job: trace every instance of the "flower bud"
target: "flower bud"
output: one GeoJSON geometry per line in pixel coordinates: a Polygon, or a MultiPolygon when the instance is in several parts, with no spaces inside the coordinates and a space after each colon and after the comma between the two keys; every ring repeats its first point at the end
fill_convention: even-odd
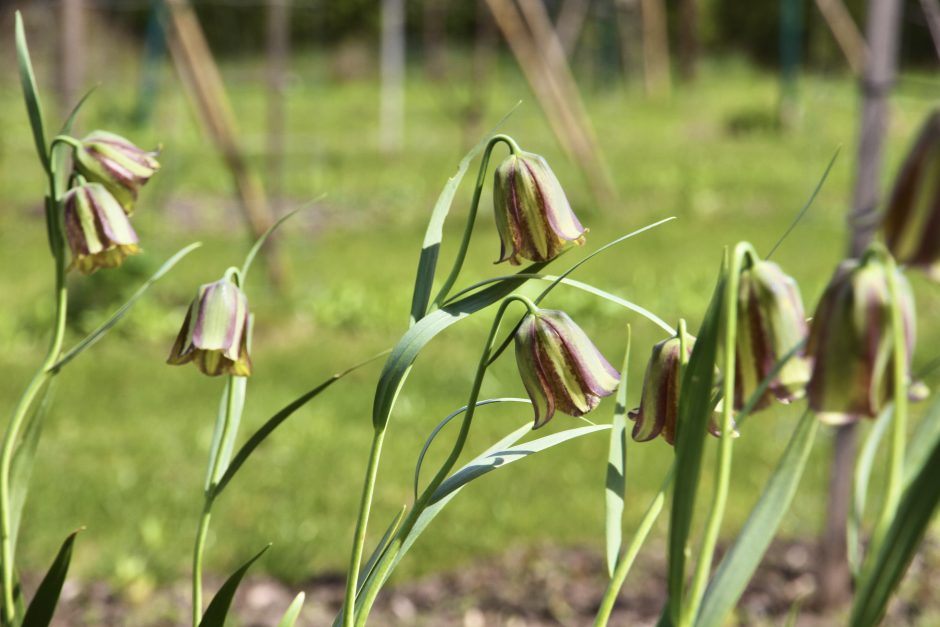
{"type": "MultiPolygon", "coordinates": [[[[808,327],[799,288],[795,280],[784,273],[777,264],[769,261],[754,260],[752,264],[741,272],[739,280],[738,303],[738,327],[736,331],[736,367],[734,407],[739,410],[744,406],[764,379],[770,375],[778,361],[806,339],[808,327]]],[[[810,373],[809,362],[801,353],[791,357],[783,366],[755,407],[759,409],[767,406],[772,396],[785,403],[801,397],[810,373]]]]}
{"type": "Polygon", "coordinates": [[[572,416],[582,416],[595,408],[602,398],[614,393],[619,381],[619,374],[603,356],[579,326],[564,311],[540,310],[525,317],[515,335],[515,348],[517,364],[522,380],[535,409],[534,429],[550,421],[556,410],[572,416]]]}
{"type": "MultiPolygon", "coordinates": [[[[894,344],[891,323],[891,299],[889,285],[889,265],[876,253],[870,251],[860,260],[846,260],[839,265],[821,299],[811,324],[807,353],[815,362],[807,390],[810,406],[825,423],[842,424],[858,420],[862,416],[875,418],[893,395],[894,344]]],[[[909,284],[904,276],[894,269],[906,346],[907,368],[909,372],[915,336],[914,301],[909,284]]]]}
{"type": "Polygon", "coordinates": [[[923,127],[917,140],[905,159],[897,178],[883,221],[885,240],[890,251],[899,262],[924,269],[933,280],[940,281],[940,108],[931,114],[923,127]]]}
{"type": "Polygon", "coordinates": [[[131,214],[140,189],[160,167],[155,157],[157,153],[144,151],[126,139],[115,134],[99,130],[91,133],[83,139],[75,154],[77,170],[90,181],[102,183],[117,199],[127,214],[131,214]]]}
{"type": "Polygon", "coordinates": [[[91,274],[99,268],[119,267],[126,257],[140,252],[138,237],[121,207],[112,195],[101,184],[87,183],[73,188],[66,193],[63,198],[65,232],[72,254],[71,268],[75,268],[85,274],[91,274]]]}
{"type": "Polygon", "coordinates": [[[544,262],[553,259],[572,243],[583,245],[586,231],[575,215],[558,180],[542,156],[531,153],[521,152],[507,157],[496,170],[494,178],[494,205],[496,225],[501,239],[501,251],[498,263],[508,260],[513,265],[521,264],[520,259],[525,259],[535,262],[544,262]]]}
{"type": "Polygon", "coordinates": [[[181,365],[192,361],[205,375],[216,376],[224,373],[239,376],[249,376],[251,372],[251,362],[248,352],[249,311],[246,295],[227,277],[213,283],[202,285],[190,307],[167,362],[172,365],[181,365]]]}

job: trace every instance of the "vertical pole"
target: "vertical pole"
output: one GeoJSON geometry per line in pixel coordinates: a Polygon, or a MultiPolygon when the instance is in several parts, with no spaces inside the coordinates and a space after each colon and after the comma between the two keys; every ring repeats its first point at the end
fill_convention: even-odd
{"type": "Polygon", "coordinates": [[[404,0],[382,0],[381,29],[381,64],[380,147],[384,152],[393,153],[400,151],[403,144],[405,51],[405,11],[404,0]]]}
{"type": "MultiPolygon", "coordinates": [[[[848,219],[850,231],[849,255],[859,257],[872,240],[877,224],[877,206],[879,199],[879,184],[883,158],[883,141],[888,119],[888,98],[896,72],[901,5],[899,0],[869,0],[866,33],[869,45],[869,52],[861,81],[862,105],[853,206],[848,219]]],[[[821,542],[820,581],[821,602],[826,606],[832,607],[847,601],[851,593],[851,577],[847,561],[846,530],[853,476],[856,442],[856,431],[853,424],[839,427],[835,437],[827,521],[821,542]]]]}
{"type": "Polygon", "coordinates": [[[784,128],[793,127],[797,122],[799,114],[798,95],[798,82],[802,43],[802,25],[803,19],[802,0],[780,0],[779,46],[780,70],[780,95],[778,116],[781,124],[784,128]]]}
{"type": "Polygon", "coordinates": [[[666,10],[664,0],[641,0],[641,13],[643,28],[644,74],[645,87],[647,95],[655,97],[667,96],[671,90],[667,22],[666,10]]]}
{"type": "Polygon", "coordinates": [[[58,54],[58,86],[59,110],[65,117],[77,103],[78,93],[84,81],[85,59],[85,8],[83,0],[61,0],[59,7],[60,32],[58,54]]]}
{"type": "Polygon", "coordinates": [[[289,0],[269,0],[267,20],[268,108],[268,188],[275,206],[283,197],[283,168],[285,149],[285,128],[286,108],[285,97],[288,59],[289,53],[289,0]]]}
{"type": "Polygon", "coordinates": [[[699,15],[698,0],[679,0],[677,9],[678,13],[677,46],[678,67],[681,78],[686,81],[692,81],[696,78],[698,61],[699,45],[698,27],[699,21],[699,15]]]}

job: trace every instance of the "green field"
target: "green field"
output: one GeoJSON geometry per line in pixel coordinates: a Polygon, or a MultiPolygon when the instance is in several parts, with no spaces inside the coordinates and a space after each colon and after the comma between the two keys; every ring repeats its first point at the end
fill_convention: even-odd
{"type": "MultiPolygon", "coordinates": [[[[845,247],[845,223],[855,159],[858,92],[848,77],[802,77],[799,127],[783,133],[773,125],[779,89],[774,77],[729,60],[707,64],[697,85],[677,88],[670,100],[650,101],[637,89],[613,85],[586,89],[585,100],[619,194],[619,201],[603,209],[595,206],[580,175],[562,153],[520,76],[505,62],[485,85],[473,85],[486,105],[483,129],[468,130],[461,115],[470,98],[469,70],[457,61],[447,82],[429,83],[416,67],[407,83],[407,150],[391,159],[377,150],[377,88],[375,80],[336,81],[323,58],[294,58],[288,105],[284,208],[327,195],[285,227],[281,241],[292,281],[282,294],[270,289],[258,271],[247,286],[256,319],[249,397],[242,428],[245,435],[283,405],[332,374],[393,344],[407,326],[412,282],[425,223],[435,198],[467,148],[521,98],[523,104],[503,126],[524,148],[548,157],[590,233],[588,244],[553,265],[560,269],[623,233],[671,215],[679,219],[626,243],[586,265],[575,277],[634,301],[673,323],[683,316],[696,328],[713,285],[724,246],[746,239],[766,253],[807,199],[837,147],[842,152],[814,207],[774,257],[800,281],[809,311],[845,247]]],[[[144,192],[135,223],[147,253],[119,272],[74,278],[73,340],[89,330],[176,249],[195,239],[205,243],[155,288],[114,333],[63,372],[43,437],[21,536],[19,562],[26,571],[44,569],[65,534],[83,525],[72,572],[140,589],[187,575],[211,432],[222,382],[163,364],[194,289],[240,261],[250,244],[239,227],[225,169],[196,125],[167,67],[152,122],[140,129],[129,124],[138,85],[134,67],[110,66],[80,124],[83,130],[106,126],[146,145],[162,143],[164,169],[144,192]]],[[[340,383],[288,421],[254,456],[217,504],[207,559],[210,572],[229,571],[266,542],[275,543],[259,567],[289,582],[345,568],[369,442],[376,363],[340,383]]],[[[451,504],[402,565],[401,576],[445,569],[516,545],[549,542],[602,548],[606,437],[597,436],[556,449],[477,482],[451,504]]],[[[0,89],[0,369],[0,413],[7,416],[45,349],[51,294],[51,269],[38,200],[43,188],[11,62],[5,64],[0,89]]],[[[415,457],[429,430],[464,402],[489,321],[485,315],[454,327],[422,353],[391,421],[373,515],[373,541],[398,507],[409,502],[415,457]]],[[[663,333],[644,319],[581,292],[560,287],[545,304],[566,310],[588,331],[613,364],[622,360],[626,323],[634,325],[630,404],[636,404],[648,349],[663,333]]],[[[751,420],[735,446],[735,477],[725,530],[732,531],[746,515],[803,406],[770,410],[751,420]]],[[[223,66],[247,149],[262,173],[266,111],[262,68],[247,62],[223,66]]],[[[886,183],[931,103],[924,81],[906,75],[893,98],[887,149],[886,183]]],[[[636,523],[667,467],[673,451],[660,440],[629,448],[628,524],[636,523]]],[[[823,513],[830,431],[824,431],[783,534],[815,535],[823,513]]],[[[491,264],[499,252],[487,189],[461,286],[508,271],[491,264]]],[[[915,276],[921,333],[915,363],[923,366],[940,353],[940,291],[915,276]]],[[[511,406],[480,410],[467,451],[479,451],[530,418],[526,408],[511,406]]],[[[493,369],[484,384],[484,397],[525,395],[509,352],[493,369]]],[[[469,201],[473,166],[447,225],[441,267],[448,267],[469,201]]],[[[590,418],[609,422],[614,403],[608,399],[590,418]]],[[[546,432],[574,425],[575,420],[558,415],[546,432]]]]}

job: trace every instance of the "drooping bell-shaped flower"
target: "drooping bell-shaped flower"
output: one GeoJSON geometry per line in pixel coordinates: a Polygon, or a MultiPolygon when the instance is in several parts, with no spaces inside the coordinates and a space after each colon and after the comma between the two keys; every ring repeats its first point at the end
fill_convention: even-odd
{"type": "MultiPolygon", "coordinates": [[[[661,434],[670,445],[675,445],[677,434],[677,426],[683,361],[687,361],[694,347],[695,337],[685,334],[686,354],[684,360],[682,356],[680,337],[676,335],[654,345],[645,373],[640,406],[628,413],[629,417],[636,422],[631,435],[635,441],[642,442],[653,440],[661,434]]],[[[720,436],[720,428],[714,420],[709,420],[708,431],[716,436],[720,436]]]]}
{"type": "Polygon", "coordinates": [[[75,160],[77,170],[90,181],[101,183],[113,194],[127,213],[131,214],[140,189],[161,167],[156,159],[156,152],[145,151],[121,136],[106,131],[96,130],[84,138],[76,149],[75,160]]]}
{"type": "Polygon", "coordinates": [[[515,335],[515,349],[517,364],[522,380],[535,409],[534,429],[550,421],[556,410],[572,416],[582,416],[595,408],[602,398],[614,393],[619,381],[619,373],[604,357],[578,325],[565,312],[543,309],[525,316],[515,335]]]}
{"type": "Polygon", "coordinates": [[[248,352],[249,312],[247,299],[241,289],[227,277],[213,283],[202,285],[189,308],[181,329],[167,361],[170,365],[181,365],[192,361],[205,375],[214,376],[225,374],[248,377],[251,373],[251,362],[248,352]]]}
{"type": "Polygon", "coordinates": [[[507,157],[497,168],[494,178],[494,200],[495,220],[501,240],[500,257],[496,263],[507,261],[514,265],[520,264],[520,258],[540,263],[553,259],[571,244],[583,245],[585,230],[573,212],[560,183],[545,160],[540,156],[532,153],[520,152],[507,157]]]}
{"type": "Polygon", "coordinates": [[[810,406],[825,423],[842,424],[855,421],[862,417],[875,418],[893,395],[894,344],[891,323],[891,291],[889,287],[889,272],[894,271],[905,341],[908,373],[915,339],[914,299],[909,284],[903,274],[884,260],[885,251],[876,252],[870,249],[861,260],[845,260],[838,266],[820,301],[812,321],[806,352],[814,361],[812,375],[807,388],[810,406]]]}
{"type": "Polygon", "coordinates": [[[111,268],[120,266],[126,257],[140,252],[138,237],[122,208],[105,187],[96,183],[85,183],[72,188],[63,196],[65,234],[72,254],[71,267],[89,275],[100,268],[111,268]]]}
{"type": "MultiPolygon", "coordinates": [[[[808,327],[799,288],[795,280],[789,276],[774,262],[754,259],[750,265],[742,270],[739,281],[736,339],[736,370],[734,408],[741,409],[756,391],[760,383],[771,374],[777,363],[807,338],[808,327]]],[[[772,397],[786,403],[801,397],[810,373],[809,362],[800,351],[786,362],[756,405],[755,409],[766,407],[772,397]]]]}
{"type": "Polygon", "coordinates": [[[933,280],[940,281],[940,109],[936,109],[928,118],[899,171],[883,220],[884,236],[889,249],[899,263],[915,266],[925,270],[933,280]]]}

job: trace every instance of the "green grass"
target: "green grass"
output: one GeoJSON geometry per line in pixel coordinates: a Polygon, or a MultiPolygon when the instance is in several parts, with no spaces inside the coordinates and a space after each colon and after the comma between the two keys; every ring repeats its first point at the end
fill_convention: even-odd
{"type": "MultiPolygon", "coordinates": [[[[377,89],[375,81],[336,81],[320,57],[296,58],[288,105],[288,157],[283,179],[290,206],[327,192],[326,199],[285,227],[282,240],[292,282],[284,294],[274,293],[257,271],[247,288],[257,320],[244,435],[283,405],[332,374],[394,343],[407,326],[411,285],[425,221],[437,194],[470,143],[521,99],[525,102],[503,128],[526,148],[547,156],[591,233],[586,250],[668,215],[680,218],[593,261],[575,276],[644,305],[673,324],[681,315],[695,329],[709,298],[723,247],[747,238],[766,253],[810,194],[836,147],[843,151],[816,205],[774,258],[799,280],[810,311],[846,245],[844,228],[855,158],[857,92],[848,79],[805,76],[801,88],[802,123],[790,133],[772,129],[778,89],[773,77],[728,61],[709,64],[697,85],[678,89],[671,100],[655,102],[616,85],[584,95],[621,199],[611,207],[595,207],[578,172],[566,161],[517,72],[504,64],[486,85],[469,85],[465,64],[457,63],[447,83],[431,83],[415,72],[408,83],[407,150],[391,159],[377,150],[377,89]],[[473,88],[487,105],[484,127],[468,131],[460,116],[473,88]]],[[[170,368],[163,364],[193,290],[241,260],[249,243],[238,228],[224,168],[194,123],[166,67],[153,123],[137,130],[128,122],[137,83],[134,68],[118,65],[92,68],[104,82],[82,119],[83,131],[105,126],[148,145],[162,142],[164,170],[146,190],[135,221],[147,252],[124,271],[71,280],[78,295],[73,337],[88,329],[175,249],[197,238],[207,243],[162,281],[115,332],[63,372],[43,438],[21,537],[19,564],[28,571],[43,569],[66,533],[84,524],[75,553],[74,573],[129,585],[163,582],[187,574],[213,420],[222,384],[188,368],[170,368]]],[[[346,563],[371,430],[371,399],[378,363],[343,381],[287,422],[250,460],[217,504],[207,557],[209,571],[229,571],[269,540],[275,544],[258,567],[291,582],[346,563]]],[[[586,544],[602,550],[606,437],[598,436],[563,447],[487,477],[465,491],[430,528],[401,569],[410,575],[447,568],[516,544],[550,542],[586,544]]],[[[0,411],[8,415],[45,347],[51,269],[37,206],[42,187],[14,77],[7,71],[0,92],[0,288],[4,305],[0,318],[0,411]]],[[[373,541],[400,505],[409,502],[414,459],[427,433],[443,416],[463,404],[489,321],[486,314],[450,329],[421,355],[391,420],[371,528],[373,541]]],[[[743,522],[801,410],[780,407],[753,418],[736,444],[733,490],[725,530],[743,522]]],[[[587,330],[613,363],[620,363],[628,321],[634,328],[630,402],[635,404],[649,347],[662,333],[647,321],[572,289],[560,288],[545,304],[566,310],[587,330]]],[[[263,166],[265,101],[260,67],[242,62],[223,68],[252,163],[263,166]]],[[[663,441],[629,447],[627,533],[645,509],[673,453],[663,441]]],[[[830,430],[823,431],[784,534],[815,534],[823,512],[830,430]]],[[[930,103],[904,80],[893,102],[884,178],[887,182],[930,103]]],[[[461,285],[506,271],[491,264],[499,251],[486,187],[480,219],[461,285]]],[[[935,287],[915,279],[922,324],[916,363],[924,364],[938,354],[940,297],[935,287]]],[[[530,418],[519,406],[480,410],[467,451],[476,452],[530,418]]],[[[511,358],[504,358],[486,379],[483,396],[524,395],[511,358]]],[[[463,185],[446,229],[442,267],[447,267],[471,193],[463,185]]],[[[590,418],[607,422],[614,406],[608,401],[590,418]]],[[[547,431],[574,425],[573,419],[558,415],[547,431]]],[[[36,63],[42,83],[51,73],[47,63],[36,63]]],[[[558,264],[562,268],[585,253],[577,250],[558,264]]],[[[447,433],[431,454],[441,454],[447,433]]]]}

